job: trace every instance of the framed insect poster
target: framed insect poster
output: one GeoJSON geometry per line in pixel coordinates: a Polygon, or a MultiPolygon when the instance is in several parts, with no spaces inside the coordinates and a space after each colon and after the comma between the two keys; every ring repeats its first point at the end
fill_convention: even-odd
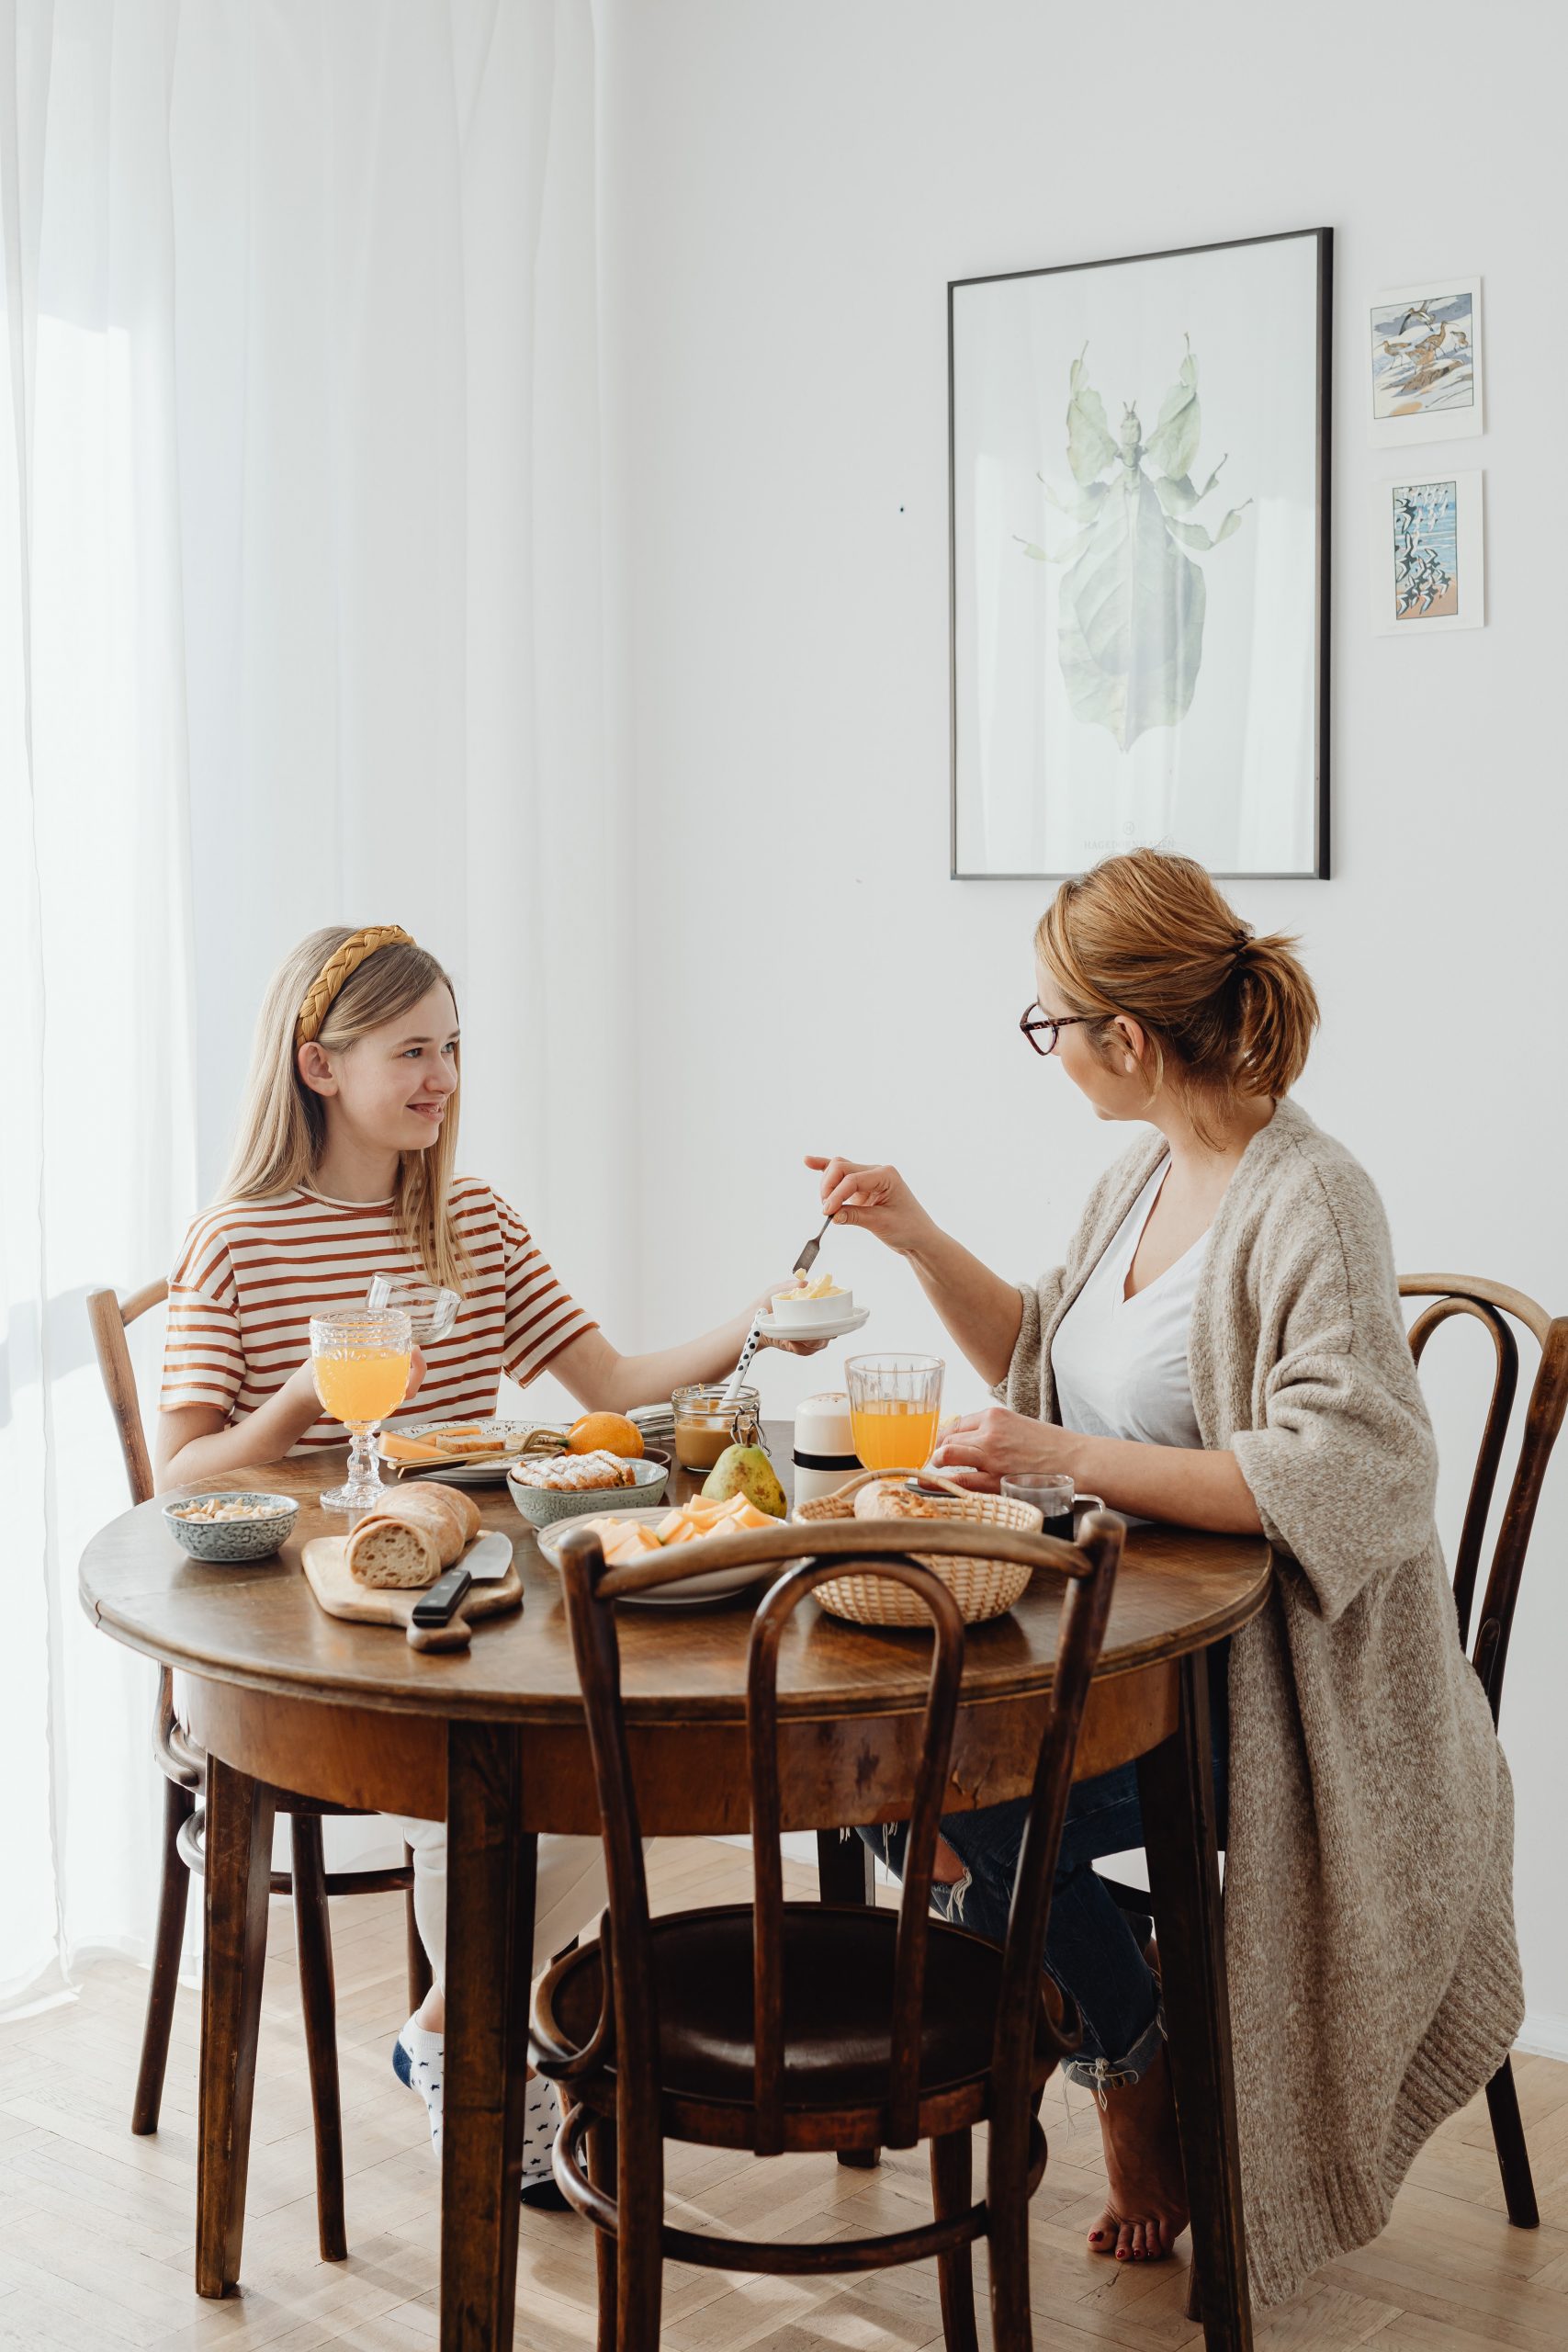
{"type": "Polygon", "coordinates": [[[1367,311],[1370,342],[1368,389],[1370,438],[1375,447],[1477,436],[1483,430],[1483,353],[1480,278],[1440,277],[1374,296],[1367,311]]]}
{"type": "Polygon", "coordinates": [[[1331,230],[1319,229],[1166,253],[954,281],[949,286],[952,871],[956,878],[1059,877],[1137,843],[1182,850],[1220,876],[1326,876],[1328,868],[1328,574],[1331,230]]]}
{"type": "Polygon", "coordinates": [[[1378,633],[1411,638],[1485,625],[1482,471],[1434,469],[1423,480],[1377,483],[1371,491],[1374,619],[1378,633]]]}

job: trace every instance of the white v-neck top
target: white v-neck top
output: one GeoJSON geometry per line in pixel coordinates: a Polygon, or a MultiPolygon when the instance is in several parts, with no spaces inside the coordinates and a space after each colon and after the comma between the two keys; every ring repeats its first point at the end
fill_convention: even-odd
{"type": "Polygon", "coordinates": [[[1127,1275],[1169,1163],[1168,1156],[1156,1166],[1052,1339],[1051,1359],[1060,1424],[1082,1434],[1194,1448],[1202,1445],[1191,1396],[1188,1348],[1192,1306],[1209,1245],[1205,1231],[1179,1260],[1130,1299],[1123,1295],[1127,1275]]]}

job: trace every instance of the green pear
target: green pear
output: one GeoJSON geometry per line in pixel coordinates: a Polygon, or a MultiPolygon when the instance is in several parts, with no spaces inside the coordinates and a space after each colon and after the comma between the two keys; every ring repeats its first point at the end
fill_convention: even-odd
{"type": "Polygon", "coordinates": [[[756,1509],[781,1520],[788,1514],[785,1496],[769,1456],[760,1445],[733,1443],[719,1456],[702,1488],[703,1498],[726,1501],[738,1494],[744,1495],[756,1509]]]}

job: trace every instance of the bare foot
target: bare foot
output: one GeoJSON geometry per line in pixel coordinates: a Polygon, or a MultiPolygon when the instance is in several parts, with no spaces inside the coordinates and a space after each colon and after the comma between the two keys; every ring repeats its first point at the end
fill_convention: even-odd
{"type": "Polygon", "coordinates": [[[1173,2098],[1163,2044],[1138,2084],[1107,2091],[1099,2110],[1108,2176],[1108,2204],[1087,2237],[1090,2251],[1124,2261],[1162,2259],[1168,2256],[1189,2219],[1173,2098]]]}

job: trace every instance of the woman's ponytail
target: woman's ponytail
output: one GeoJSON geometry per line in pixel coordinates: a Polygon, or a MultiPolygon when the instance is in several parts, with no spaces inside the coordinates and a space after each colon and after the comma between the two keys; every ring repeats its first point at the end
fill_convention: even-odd
{"type": "Polygon", "coordinates": [[[1240,1091],[1279,1100],[1289,1092],[1303,1069],[1319,1015],[1315,992],[1294,950],[1294,943],[1284,934],[1273,933],[1248,942],[1237,952],[1235,978],[1235,1081],[1240,1091]]]}

